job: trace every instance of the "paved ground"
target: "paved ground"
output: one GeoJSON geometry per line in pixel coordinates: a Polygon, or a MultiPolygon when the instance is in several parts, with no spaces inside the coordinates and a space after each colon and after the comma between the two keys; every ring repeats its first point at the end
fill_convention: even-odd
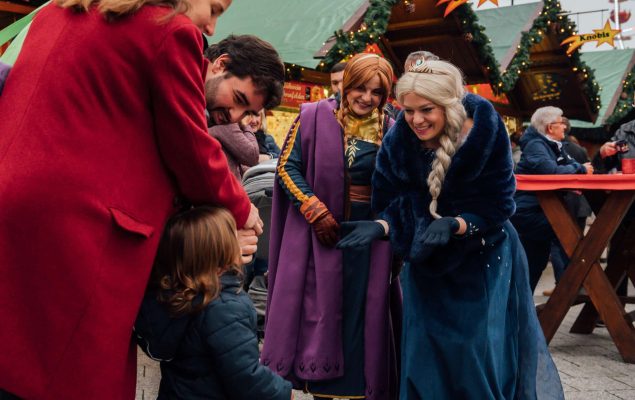
{"type": "MultiPolygon", "coordinates": [[[[622,361],[606,329],[598,328],[590,335],[579,335],[569,333],[569,329],[582,306],[580,305],[572,308],[550,344],[550,349],[560,374],[567,400],[602,400],[606,399],[619,400],[635,400],[635,364],[627,364],[622,361]]],[[[144,400],[155,399],[160,378],[160,373],[157,364],[139,352],[137,388],[137,400],[144,400]]],[[[549,267],[542,278],[536,291],[538,295],[544,290],[553,286],[553,276],[549,267]]],[[[311,400],[312,397],[297,391],[295,400],[311,400]]],[[[542,297],[536,296],[536,301],[541,301],[542,297]]],[[[633,287],[629,287],[629,293],[633,293],[633,287]]],[[[628,310],[633,311],[635,307],[631,306],[628,310]]]]}

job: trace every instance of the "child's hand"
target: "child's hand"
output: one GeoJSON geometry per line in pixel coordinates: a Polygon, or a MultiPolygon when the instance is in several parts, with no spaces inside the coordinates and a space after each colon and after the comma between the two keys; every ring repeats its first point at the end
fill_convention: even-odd
{"type": "Polygon", "coordinates": [[[241,260],[243,264],[247,264],[253,259],[253,255],[257,250],[257,244],[258,240],[255,229],[241,229],[237,231],[238,235],[238,239],[239,245],[241,249],[241,260]]]}

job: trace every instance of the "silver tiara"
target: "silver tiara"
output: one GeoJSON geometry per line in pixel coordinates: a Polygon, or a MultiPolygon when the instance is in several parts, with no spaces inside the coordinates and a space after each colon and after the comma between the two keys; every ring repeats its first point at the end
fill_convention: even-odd
{"type": "Polygon", "coordinates": [[[425,58],[421,57],[422,58],[418,58],[412,62],[411,63],[407,68],[407,72],[425,73],[436,74],[440,74],[439,72],[435,72],[426,61],[425,58]]]}

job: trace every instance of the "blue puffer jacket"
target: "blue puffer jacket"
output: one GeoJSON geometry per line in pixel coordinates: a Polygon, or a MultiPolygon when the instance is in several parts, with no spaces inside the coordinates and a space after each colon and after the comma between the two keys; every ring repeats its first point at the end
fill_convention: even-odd
{"type": "Polygon", "coordinates": [[[157,302],[155,293],[147,293],[134,326],[138,344],[149,357],[160,361],[162,376],[158,399],[250,400],[254,399],[287,400],[291,399],[291,384],[259,363],[259,354],[256,330],[256,312],[248,296],[240,290],[242,284],[237,276],[228,274],[221,276],[222,291],[219,297],[214,300],[200,313],[178,318],[170,318],[164,305],[157,302]]]}
{"type": "MultiPolygon", "coordinates": [[[[522,152],[520,160],[516,167],[515,174],[537,175],[556,174],[586,174],[586,168],[572,158],[556,143],[547,139],[544,135],[540,133],[533,127],[529,126],[520,139],[520,144],[522,152]]],[[[529,210],[539,211],[540,207],[536,196],[533,192],[521,191],[520,190],[515,193],[514,199],[516,203],[516,213],[523,213],[529,210]]]]}

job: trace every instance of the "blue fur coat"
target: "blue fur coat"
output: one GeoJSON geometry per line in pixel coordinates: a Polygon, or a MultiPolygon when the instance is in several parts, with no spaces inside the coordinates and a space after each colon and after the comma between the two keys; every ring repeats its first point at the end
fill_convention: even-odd
{"type": "MultiPolygon", "coordinates": [[[[452,247],[475,244],[473,234],[501,226],[513,213],[515,208],[513,197],[515,186],[510,143],[502,120],[488,101],[476,95],[467,94],[463,102],[468,115],[475,122],[472,129],[454,156],[446,176],[439,199],[437,212],[443,216],[462,216],[472,227],[462,241],[456,240],[446,250],[451,254],[455,254],[452,247]]],[[[373,209],[389,223],[391,240],[395,251],[409,260],[411,255],[420,254],[422,244],[411,239],[422,234],[433,219],[428,210],[431,199],[426,181],[434,158],[434,151],[423,148],[421,143],[408,126],[402,113],[394,126],[385,137],[377,159],[376,173],[373,177],[373,209]]],[[[445,269],[456,267],[448,265],[445,269]]]]}
{"type": "Polygon", "coordinates": [[[460,237],[453,237],[447,245],[436,248],[429,256],[419,257],[423,246],[421,236],[432,220],[428,207],[431,200],[426,181],[435,155],[433,151],[425,149],[406,123],[403,112],[384,139],[377,157],[377,165],[373,180],[372,204],[376,212],[389,223],[391,244],[406,260],[401,279],[403,291],[403,321],[400,394],[402,400],[423,398],[440,399],[563,399],[562,388],[538,323],[528,281],[526,258],[516,232],[507,219],[513,214],[515,182],[512,171],[511,148],[502,120],[489,102],[469,93],[462,101],[467,113],[474,121],[473,127],[454,156],[444,182],[437,212],[443,216],[462,216],[468,224],[468,232],[460,237]]]}

